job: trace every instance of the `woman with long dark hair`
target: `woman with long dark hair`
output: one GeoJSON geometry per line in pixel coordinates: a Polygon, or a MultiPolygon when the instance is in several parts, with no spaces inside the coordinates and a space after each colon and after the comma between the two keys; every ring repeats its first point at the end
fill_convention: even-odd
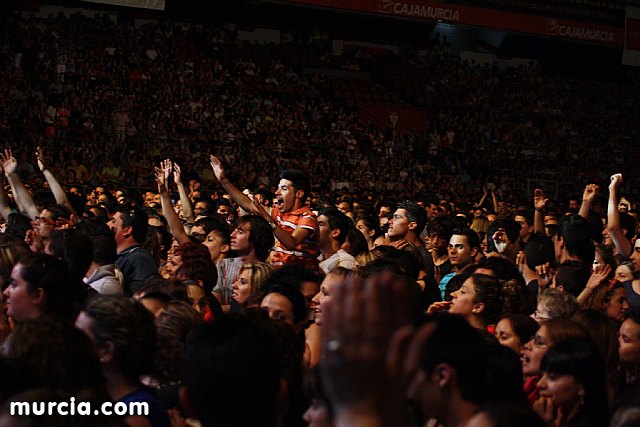
{"type": "Polygon", "coordinates": [[[534,404],[534,409],[549,423],[553,422],[557,426],[575,426],[598,427],[608,425],[608,409],[605,362],[602,356],[593,342],[589,340],[579,339],[558,342],[549,349],[544,356],[541,363],[541,370],[543,374],[538,383],[540,391],[540,397],[534,404]]]}

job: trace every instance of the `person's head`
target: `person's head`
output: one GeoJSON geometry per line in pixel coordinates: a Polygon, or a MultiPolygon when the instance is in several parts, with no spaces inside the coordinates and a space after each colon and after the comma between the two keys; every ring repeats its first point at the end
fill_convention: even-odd
{"type": "Polygon", "coordinates": [[[591,267],[580,261],[566,261],[559,265],[551,283],[550,287],[572,295],[577,298],[584,289],[591,275],[591,267]]]}
{"type": "Polygon", "coordinates": [[[354,225],[350,225],[347,234],[345,242],[342,244],[341,248],[351,255],[356,259],[360,256],[366,256],[369,251],[369,246],[367,241],[363,233],[358,230],[354,225]]]}
{"type": "Polygon", "coordinates": [[[551,346],[560,341],[575,338],[589,339],[589,332],[581,325],[566,318],[552,319],[541,325],[535,334],[534,338],[524,345],[521,358],[523,366],[523,374],[529,376],[540,374],[540,365],[542,358],[546,352],[551,346]]]}
{"type": "Polygon", "coordinates": [[[50,238],[51,244],[46,248],[48,253],[66,262],[69,267],[70,277],[76,280],[82,280],[89,269],[93,259],[93,246],[90,238],[86,233],[78,229],[67,229],[63,230],[56,230],[51,233],[50,238]]]}
{"type": "Polygon", "coordinates": [[[633,251],[630,257],[630,260],[633,266],[633,272],[636,273],[640,272],[640,239],[636,238],[633,251]]]}
{"type": "Polygon", "coordinates": [[[205,294],[210,295],[217,282],[218,276],[217,269],[214,263],[209,259],[195,259],[183,262],[175,271],[175,278],[182,281],[191,280],[203,288],[205,294]]]}
{"type": "Polygon", "coordinates": [[[524,345],[532,339],[539,327],[538,323],[529,316],[521,314],[507,314],[500,319],[495,328],[495,336],[500,344],[513,350],[518,354],[520,354],[524,345]]]}
{"type": "Polygon", "coordinates": [[[225,219],[230,215],[233,209],[232,208],[231,203],[227,198],[223,197],[222,197],[217,200],[216,214],[223,220],[225,219]]]}
{"type": "Polygon", "coordinates": [[[267,330],[244,316],[231,315],[212,322],[204,322],[196,327],[188,339],[185,354],[184,384],[186,388],[186,395],[182,393],[183,406],[192,407],[198,419],[205,425],[214,425],[224,427],[260,425],[276,425],[278,414],[278,402],[282,370],[282,362],[279,356],[276,340],[267,330]]]}
{"type": "Polygon", "coordinates": [[[478,235],[473,230],[467,229],[455,229],[453,232],[448,244],[449,257],[451,264],[455,269],[461,270],[474,262],[475,257],[480,249],[480,241],[478,235]]]}
{"type": "Polygon", "coordinates": [[[563,414],[570,414],[579,411],[589,425],[598,426],[608,425],[608,407],[605,363],[595,344],[587,339],[561,340],[548,349],[541,362],[541,370],[543,374],[538,383],[541,397],[552,397],[554,408],[560,408],[563,414]]]}
{"type": "Polygon", "coordinates": [[[626,368],[636,369],[640,368],[640,310],[634,307],[628,311],[628,316],[621,325],[619,332],[618,345],[620,364],[626,368]]]}
{"type": "Polygon", "coordinates": [[[174,381],[180,381],[182,378],[182,365],[186,340],[192,329],[202,321],[202,316],[191,306],[187,302],[173,300],[168,302],[158,313],[155,318],[158,346],[158,350],[156,360],[156,371],[162,380],[166,382],[174,381]]]}
{"type": "Polygon", "coordinates": [[[480,332],[471,326],[462,317],[443,314],[429,317],[425,324],[417,333],[419,349],[418,364],[410,377],[407,392],[408,397],[421,411],[423,419],[436,418],[440,420],[456,411],[451,402],[453,398],[477,405],[484,398],[486,367],[488,360],[486,344],[480,332]],[[436,328],[431,334],[425,334],[427,327],[436,328]]]}
{"type": "Polygon", "coordinates": [[[27,366],[35,381],[34,387],[48,387],[75,393],[90,390],[98,390],[104,393],[105,383],[97,356],[90,340],[70,323],[55,317],[41,316],[40,318],[19,323],[12,334],[5,343],[4,356],[17,360],[27,366]]]}
{"type": "Polygon", "coordinates": [[[618,366],[618,336],[616,323],[604,313],[598,310],[586,308],[579,311],[570,319],[584,326],[589,333],[590,338],[598,348],[604,359],[609,373],[614,373],[618,366]]]}
{"type": "Polygon", "coordinates": [[[81,282],[70,279],[69,270],[65,262],[50,255],[42,254],[30,254],[21,258],[12,270],[10,283],[4,293],[6,300],[7,312],[15,321],[22,321],[35,319],[44,314],[58,315],[70,319],[75,318],[79,306],[86,296],[86,290],[81,282]]]}
{"type": "Polygon", "coordinates": [[[633,263],[629,261],[625,261],[618,265],[615,271],[614,277],[617,281],[622,283],[631,280],[633,280],[634,276],[634,270],[633,263]]]}
{"type": "Polygon", "coordinates": [[[75,323],[77,328],[84,332],[92,341],[105,371],[114,371],[122,375],[129,384],[138,385],[140,375],[153,373],[153,358],[156,342],[156,333],[153,315],[139,302],[126,296],[106,295],[100,295],[89,300],[78,316],[75,323]]]}
{"type": "Polygon", "coordinates": [[[463,284],[461,288],[451,294],[452,298],[452,303],[449,309],[449,313],[460,315],[469,321],[472,326],[478,327],[482,328],[496,323],[502,313],[502,309],[503,303],[501,295],[501,285],[498,280],[490,276],[483,274],[472,274],[463,284]]]}
{"type": "Polygon", "coordinates": [[[322,247],[329,248],[333,246],[339,249],[345,241],[352,222],[346,215],[334,207],[329,207],[323,209],[318,212],[318,222],[320,246],[322,247]]]}
{"type": "Polygon", "coordinates": [[[308,306],[311,307],[311,301],[318,292],[320,288],[320,284],[325,276],[318,271],[306,269],[303,265],[293,265],[286,265],[280,268],[273,270],[267,281],[263,284],[263,288],[267,288],[274,284],[285,284],[296,287],[301,291],[308,306]]]}
{"type": "Polygon", "coordinates": [[[230,248],[241,256],[248,254],[253,250],[258,260],[264,262],[267,258],[274,244],[273,230],[267,221],[262,217],[255,215],[247,215],[239,217],[236,223],[236,227],[230,235],[230,248]]]}
{"type": "Polygon", "coordinates": [[[554,243],[552,239],[544,235],[534,232],[524,246],[525,259],[527,266],[530,270],[535,272],[536,267],[548,263],[552,266],[555,264],[555,256],[554,243]]]}
{"type": "Polygon", "coordinates": [[[593,225],[586,219],[579,215],[564,216],[558,227],[558,231],[557,235],[553,237],[556,256],[556,258],[560,263],[571,257],[576,257],[587,265],[591,265],[593,261],[595,250],[592,241],[592,237],[593,225]]]}
{"type": "Polygon", "coordinates": [[[377,208],[379,223],[381,229],[386,232],[388,225],[389,220],[392,216],[396,209],[396,202],[392,200],[381,200],[378,205],[377,208]]]}
{"type": "Polygon", "coordinates": [[[327,274],[321,284],[319,292],[313,297],[311,308],[315,313],[315,323],[318,325],[322,325],[323,321],[323,312],[326,311],[327,307],[330,303],[337,287],[344,282],[350,271],[341,267],[337,267],[327,274]]]}
{"type": "Polygon", "coordinates": [[[301,331],[307,319],[307,306],[304,297],[298,288],[292,286],[275,284],[264,290],[264,294],[260,303],[260,307],[268,312],[269,316],[272,320],[280,320],[292,327],[297,332],[301,331]]]}
{"type": "Polygon", "coordinates": [[[272,271],[272,267],[268,264],[261,262],[257,263],[246,263],[241,266],[237,277],[233,284],[233,288],[232,297],[239,305],[243,306],[246,304],[249,297],[256,294],[260,288],[269,277],[272,271]]]}
{"type": "Polygon", "coordinates": [[[129,245],[143,244],[146,240],[148,224],[148,218],[145,211],[134,206],[128,207],[121,206],[116,208],[108,224],[114,233],[118,247],[129,245]]]}
{"type": "Polygon", "coordinates": [[[200,216],[205,216],[213,214],[212,210],[213,200],[206,198],[200,198],[195,200],[193,210],[193,212],[196,218],[200,216]]]}
{"type": "Polygon", "coordinates": [[[0,233],[0,288],[3,290],[9,285],[11,273],[14,266],[22,257],[31,253],[28,247],[25,243],[23,239],[4,233],[0,233]]]}
{"type": "Polygon", "coordinates": [[[447,215],[438,215],[431,218],[431,219],[427,226],[427,236],[426,243],[427,249],[435,251],[442,254],[446,252],[453,230],[453,222],[451,217],[447,215]]]}
{"type": "Polygon", "coordinates": [[[603,267],[607,265],[611,267],[611,272],[607,278],[613,278],[615,271],[617,267],[617,263],[614,257],[613,253],[613,249],[604,245],[596,244],[595,247],[595,254],[594,259],[592,265],[592,269],[599,267],[603,267]]]}
{"type": "Polygon", "coordinates": [[[532,316],[538,323],[542,324],[548,320],[563,317],[571,317],[579,308],[576,298],[570,294],[562,292],[556,289],[549,288],[539,295],[536,310],[532,316]]]}
{"type": "Polygon", "coordinates": [[[211,260],[215,262],[225,257],[230,249],[230,232],[229,228],[225,222],[217,218],[209,217],[205,217],[196,221],[191,230],[191,235],[207,247],[211,256],[211,260]]]}
{"type": "Polygon", "coordinates": [[[637,222],[635,217],[630,214],[626,212],[621,212],[619,215],[620,228],[621,228],[626,238],[631,241],[636,233],[637,222]]]}
{"type": "Polygon", "coordinates": [[[371,216],[361,215],[356,218],[355,224],[357,229],[362,233],[369,244],[369,248],[373,247],[373,243],[376,239],[382,235],[379,225],[379,221],[371,216]]]}
{"type": "Polygon", "coordinates": [[[515,213],[514,220],[521,226],[519,234],[521,239],[526,240],[533,234],[534,229],[533,225],[534,219],[534,212],[529,209],[520,209],[515,213]]]}
{"type": "Polygon", "coordinates": [[[490,224],[488,229],[487,238],[489,248],[494,248],[499,249],[500,244],[504,246],[504,249],[499,250],[500,253],[516,253],[521,246],[521,226],[515,220],[502,218],[499,218],[490,224]],[[508,242],[503,238],[497,243],[492,236],[499,231],[507,236],[508,242]]]}
{"type": "Polygon", "coordinates": [[[4,234],[14,236],[22,240],[24,240],[27,231],[32,228],[32,224],[30,218],[26,216],[16,212],[12,212],[8,216],[4,234]]]}
{"type": "Polygon", "coordinates": [[[172,252],[168,260],[174,263],[176,267],[179,267],[183,262],[203,260],[212,262],[208,248],[202,244],[189,241],[174,247],[172,252]]]}
{"type": "Polygon", "coordinates": [[[583,308],[591,308],[603,312],[612,319],[618,322],[622,322],[629,307],[627,300],[625,286],[621,283],[616,281],[610,284],[604,283],[596,288],[586,301],[583,302],[583,308]]]}
{"type": "Polygon", "coordinates": [[[301,170],[292,169],[283,172],[280,176],[280,180],[275,194],[278,202],[278,209],[282,212],[290,212],[303,206],[307,198],[310,194],[310,183],[308,178],[301,170]]]}
{"type": "Polygon", "coordinates": [[[49,240],[50,235],[61,221],[69,221],[71,215],[71,211],[63,205],[54,204],[56,205],[49,205],[41,210],[38,216],[34,220],[32,224],[34,229],[40,236],[44,240],[49,240]]]}
{"type": "Polygon", "coordinates": [[[406,240],[409,233],[413,234],[414,238],[419,238],[425,226],[427,219],[427,215],[423,208],[413,201],[406,200],[399,203],[389,223],[388,235],[393,239],[404,239],[406,240]]]}

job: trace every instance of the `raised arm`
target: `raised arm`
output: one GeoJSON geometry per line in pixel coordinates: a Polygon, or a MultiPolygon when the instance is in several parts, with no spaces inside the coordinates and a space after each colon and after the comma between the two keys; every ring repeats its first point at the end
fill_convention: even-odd
{"type": "Polygon", "coordinates": [[[608,206],[608,211],[607,230],[619,254],[621,254],[624,258],[628,258],[632,251],[632,245],[625,235],[620,225],[620,220],[618,208],[618,189],[623,180],[622,174],[613,174],[610,179],[608,206]]]}
{"type": "Polygon", "coordinates": [[[595,184],[588,184],[585,188],[583,194],[581,206],[579,210],[579,215],[585,218],[588,218],[588,215],[599,189],[599,186],[595,184]]]}
{"type": "Polygon", "coordinates": [[[73,213],[75,213],[74,209],[67,196],[66,193],[54,175],[45,165],[43,152],[41,147],[36,147],[36,156],[38,167],[45,177],[46,181],[47,181],[57,203],[66,207],[73,213]]]}
{"type": "Polygon", "coordinates": [[[184,244],[190,240],[184,229],[182,222],[172,206],[168,190],[168,182],[172,167],[171,161],[167,159],[160,163],[160,167],[155,167],[154,170],[155,176],[158,186],[158,190],[161,197],[161,204],[163,213],[167,221],[169,227],[169,231],[179,244],[184,244]]]}
{"type": "Polygon", "coordinates": [[[493,207],[494,212],[498,213],[498,203],[494,188],[490,190],[491,194],[493,207]]]}
{"type": "Polygon", "coordinates": [[[12,190],[13,195],[19,210],[30,218],[35,219],[39,213],[31,195],[22,182],[16,171],[17,167],[17,162],[10,149],[5,149],[4,154],[0,153],[0,160],[12,190]]]}
{"type": "Polygon", "coordinates": [[[548,201],[548,198],[546,198],[542,189],[535,189],[534,192],[534,232],[545,235],[544,220],[544,214],[546,205],[548,201]]]}
{"type": "Polygon", "coordinates": [[[411,424],[407,418],[405,390],[409,381],[420,369],[424,345],[435,330],[434,324],[423,326],[416,334],[409,324],[407,303],[409,299],[399,280],[385,273],[369,277],[364,284],[360,279],[349,277],[346,283],[338,284],[332,304],[328,306],[321,336],[323,353],[319,368],[327,394],[334,407],[335,427],[369,427],[407,425],[411,424]]]}
{"type": "Polygon", "coordinates": [[[251,199],[240,190],[227,179],[224,169],[219,159],[211,154],[210,159],[210,164],[216,177],[225,190],[238,205],[248,212],[255,213],[255,207],[251,199]]]}
{"type": "Polygon", "coordinates": [[[262,216],[265,220],[269,222],[273,230],[274,235],[286,249],[293,250],[300,244],[312,235],[312,230],[307,228],[299,227],[291,234],[287,231],[279,226],[260,203],[259,201],[253,200],[251,209],[249,212],[253,214],[262,216]]]}
{"type": "Polygon", "coordinates": [[[174,181],[177,186],[183,212],[185,217],[189,223],[195,222],[195,217],[193,209],[193,206],[184,186],[184,183],[182,182],[181,169],[178,164],[174,162],[173,165],[173,171],[174,181]]]}
{"type": "MultiPolygon", "coordinates": [[[[11,207],[9,203],[9,200],[4,188],[4,181],[0,175],[0,213],[6,222],[8,219],[9,215],[11,212],[11,207]]],[[[0,173],[1,176],[1,170],[0,173]]]]}
{"type": "Polygon", "coordinates": [[[483,204],[487,197],[488,193],[486,188],[486,184],[484,185],[483,186],[483,195],[479,202],[478,203],[478,207],[480,207],[481,208],[483,204]]]}

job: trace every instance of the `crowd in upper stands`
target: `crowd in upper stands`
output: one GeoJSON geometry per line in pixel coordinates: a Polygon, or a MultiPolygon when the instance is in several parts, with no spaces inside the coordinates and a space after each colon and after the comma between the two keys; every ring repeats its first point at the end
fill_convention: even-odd
{"type": "Polygon", "coordinates": [[[398,72],[406,75],[395,88],[408,104],[423,104],[429,111],[426,130],[399,130],[394,113],[381,128],[361,120],[355,110],[331,97],[331,76],[290,66],[299,46],[252,46],[239,41],[235,24],[213,29],[199,24],[117,24],[104,15],[76,15],[42,18],[16,16],[5,21],[0,129],[2,139],[0,201],[0,281],[3,290],[0,317],[0,425],[25,426],[44,420],[54,426],[372,426],[393,425],[488,426],[632,426],[640,422],[640,245],[632,159],[638,112],[633,85],[589,84],[542,76],[535,67],[502,70],[433,57],[424,61],[377,53],[334,59],[320,43],[310,46],[313,64],[367,71],[381,82],[398,72]],[[137,414],[133,405],[116,417],[90,412],[14,415],[16,402],[86,403],[146,404],[149,413],[137,414]],[[419,74],[423,84],[419,93],[412,90],[419,74]]]}

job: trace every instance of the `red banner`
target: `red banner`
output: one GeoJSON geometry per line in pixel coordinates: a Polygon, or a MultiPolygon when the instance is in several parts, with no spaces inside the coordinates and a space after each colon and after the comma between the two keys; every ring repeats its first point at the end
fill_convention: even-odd
{"type": "Polygon", "coordinates": [[[640,66],[640,8],[631,7],[627,7],[626,12],[625,47],[623,53],[623,64],[627,65],[640,66]]]}
{"type": "Polygon", "coordinates": [[[393,15],[394,16],[454,23],[541,35],[588,42],[609,44],[623,46],[625,33],[623,28],[607,26],[569,20],[484,9],[450,4],[429,2],[422,0],[288,0],[288,2],[369,13],[393,15]]]}

